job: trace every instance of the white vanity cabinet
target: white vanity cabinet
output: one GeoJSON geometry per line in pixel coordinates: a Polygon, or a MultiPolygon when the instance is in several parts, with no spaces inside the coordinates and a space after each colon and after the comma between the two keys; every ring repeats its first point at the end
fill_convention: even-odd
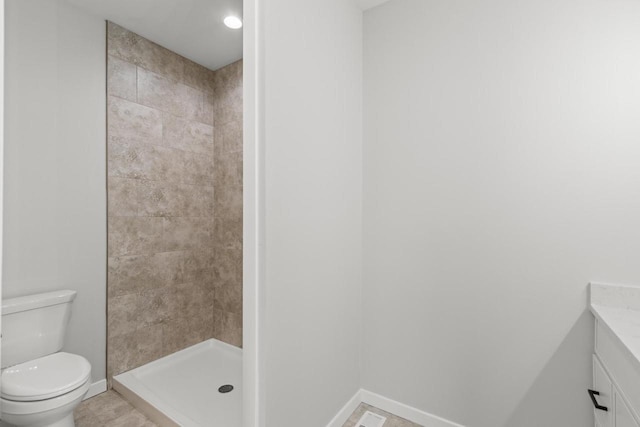
{"type": "Polygon", "coordinates": [[[595,427],[640,427],[640,399],[640,372],[633,366],[633,362],[621,347],[616,343],[611,331],[596,319],[596,338],[595,353],[593,357],[593,388],[588,393],[593,396],[595,427]]]}
{"type": "Polygon", "coordinates": [[[589,392],[593,404],[596,427],[640,427],[640,286],[596,284],[590,283],[590,309],[595,318],[595,351],[593,357],[593,388],[589,392]]]}

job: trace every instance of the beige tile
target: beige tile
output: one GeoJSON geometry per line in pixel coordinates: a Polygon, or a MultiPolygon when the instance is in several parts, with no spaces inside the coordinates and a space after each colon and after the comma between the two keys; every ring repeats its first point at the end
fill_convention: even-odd
{"type": "Polygon", "coordinates": [[[138,69],[137,80],[138,102],[146,106],[170,113],[176,116],[192,120],[197,120],[202,113],[204,96],[203,92],[186,85],[171,80],[158,74],[142,69],[138,69]]]}
{"type": "Polygon", "coordinates": [[[242,248],[222,247],[218,245],[214,247],[214,280],[223,282],[226,281],[241,281],[242,263],[242,248]]]}
{"type": "Polygon", "coordinates": [[[165,145],[182,150],[210,155],[213,155],[214,133],[212,126],[194,121],[181,118],[168,113],[163,113],[163,140],[165,145]]]}
{"type": "MultiPolygon", "coordinates": [[[[138,293],[148,289],[153,289],[159,279],[159,275],[154,260],[154,255],[143,255],[112,257],[108,257],[108,294],[110,298],[112,297],[138,293]]],[[[108,303],[111,305],[111,298],[108,303]]]]}
{"type": "Polygon", "coordinates": [[[108,391],[88,400],[88,404],[89,408],[102,423],[107,423],[117,418],[132,412],[134,408],[113,391],[108,391]]]}
{"type": "Polygon", "coordinates": [[[184,215],[191,217],[213,217],[214,213],[214,195],[215,191],[213,186],[207,186],[186,184],[181,187],[183,192],[184,203],[184,215]]]}
{"type": "Polygon", "coordinates": [[[184,152],[185,163],[184,168],[183,183],[205,186],[214,186],[214,164],[213,155],[200,154],[198,153],[184,152]]]}
{"type": "Polygon", "coordinates": [[[108,56],[107,61],[107,90],[109,95],[125,99],[129,101],[136,102],[137,97],[136,86],[136,65],[122,60],[113,56],[108,56]]]}
{"type": "Polygon", "coordinates": [[[184,83],[198,90],[209,92],[213,92],[213,76],[214,72],[194,62],[185,59],[184,64],[184,83]]]}
{"type": "Polygon", "coordinates": [[[215,281],[214,290],[214,309],[227,312],[240,314],[242,311],[242,281],[228,280],[226,281],[215,281]]]}
{"type": "Polygon", "coordinates": [[[199,121],[206,124],[213,125],[215,124],[214,116],[215,112],[215,95],[209,92],[205,92],[203,99],[203,107],[201,113],[198,118],[198,122],[199,121]]]}
{"type": "Polygon", "coordinates": [[[205,330],[208,326],[206,319],[201,319],[196,323],[189,314],[171,320],[164,324],[163,347],[163,353],[167,355],[199,343],[205,339],[205,330]]]}
{"type": "Polygon", "coordinates": [[[131,412],[105,424],[105,427],[143,427],[154,426],[154,424],[140,412],[131,412]]]}
{"type": "Polygon", "coordinates": [[[228,220],[241,220],[243,213],[243,189],[239,186],[219,186],[218,191],[215,191],[213,195],[215,208],[215,216],[228,220]]]}
{"type": "Polygon", "coordinates": [[[138,211],[140,216],[161,217],[174,216],[182,216],[185,212],[185,193],[184,186],[176,183],[159,181],[140,181],[138,188],[138,201],[139,199],[138,211]]]}
{"type": "Polygon", "coordinates": [[[242,347],[242,315],[220,311],[221,310],[214,310],[213,314],[214,319],[213,336],[217,339],[238,347],[242,347]]]}
{"type": "Polygon", "coordinates": [[[207,218],[192,218],[180,217],[172,218],[164,218],[164,242],[165,250],[170,251],[177,251],[210,248],[213,242],[211,238],[212,232],[212,222],[207,218]]]}
{"type": "Polygon", "coordinates": [[[181,182],[185,165],[184,152],[166,147],[145,144],[127,140],[122,138],[110,137],[108,144],[108,161],[107,170],[109,176],[113,176],[158,181],[181,182]]]}
{"type": "Polygon", "coordinates": [[[216,217],[214,220],[214,227],[213,238],[216,244],[223,245],[227,248],[242,249],[243,223],[241,218],[231,219],[216,217]]]}
{"type": "Polygon", "coordinates": [[[174,81],[183,81],[184,77],[184,63],[185,59],[177,54],[117,25],[113,23],[109,22],[107,32],[107,50],[109,55],[114,56],[148,70],[161,74],[174,81]]]}
{"type": "Polygon", "coordinates": [[[183,267],[184,265],[184,282],[201,282],[208,279],[213,280],[214,276],[213,270],[215,262],[212,249],[202,249],[186,252],[185,253],[183,267]]]}
{"type": "Polygon", "coordinates": [[[369,411],[385,417],[388,419],[384,422],[384,427],[422,427],[421,425],[414,423],[402,418],[381,410],[375,407],[362,403],[356,409],[349,418],[343,425],[343,427],[357,427],[357,423],[365,412],[369,411]]]}
{"type": "Polygon", "coordinates": [[[156,425],[148,420],[138,411],[118,394],[114,391],[110,390],[82,402],[76,410],[74,414],[76,427],[86,427],[109,426],[118,425],[117,423],[127,419],[139,420],[137,424],[123,424],[137,426],[152,427],[156,425]]]}
{"type": "Polygon", "coordinates": [[[214,71],[214,88],[219,89],[231,88],[243,85],[242,84],[242,73],[243,61],[239,60],[220,69],[214,71]]]}
{"type": "Polygon", "coordinates": [[[154,254],[154,260],[155,268],[159,276],[158,281],[159,286],[180,284],[184,282],[186,277],[185,268],[185,260],[188,252],[178,251],[174,251],[172,252],[165,252],[154,254]]]}
{"type": "Polygon", "coordinates": [[[165,321],[169,318],[174,295],[169,287],[149,290],[139,293],[117,296],[109,299],[108,314],[108,327],[110,337],[117,337],[165,321]]]}
{"type": "Polygon", "coordinates": [[[116,375],[162,357],[162,324],[155,324],[135,331],[130,333],[114,337],[109,336],[108,341],[108,371],[108,376],[116,375]]]}
{"type": "Polygon", "coordinates": [[[219,156],[224,153],[243,152],[243,145],[242,122],[233,121],[235,122],[230,122],[223,125],[217,125],[215,129],[215,146],[214,155],[219,156]]]}
{"type": "Polygon", "coordinates": [[[107,118],[108,126],[108,133],[109,137],[121,137],[131,141],[142,142],[152,144],[161,144],[162,138],[162,116],[159,110],[125,100],[118,97],[108,96],[108,114],[107,118]]]}
{"type": "Polygon", "coordinates": [[[112,217],[119,216],[136,216],[138,211],[138,180],[125,178],[113,177],[108,177],[108,216],[112,217]]]}
{"type": "Polygon", "coordinates": [[[222,152],[215,158],[214,179],[214,186],[221,189],[233,187],[242,187],[242,153],[237,152],[227,153],[222,152]]]}
{"type": "Polygon", "coordinates": [[[163,252],[147,255],[112,257],[108,258],[108,294],[110,298],[135,293],[140,293],[165,286],[183,282],[184,278],[183,268],[185,256],[184,252],[163,252]]]}
{"type": "Polygon", "coordinates": [[[140,217],[112,217],[108,219],[108,256],[112,257],[125,255],[148,254],[154,253],[162,251],[163,243],[163,227],[162,218],[140,217]]]}

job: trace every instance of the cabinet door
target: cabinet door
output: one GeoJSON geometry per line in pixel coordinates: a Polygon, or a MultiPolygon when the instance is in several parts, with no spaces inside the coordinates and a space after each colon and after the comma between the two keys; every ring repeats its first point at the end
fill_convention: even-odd
{"type": "Polygon", "coordinates": [[[613,409],[612,405],[613,401],[613,388],[612,383],[607,373],[606,373],[596,355],[593,355],[593,390],[599,392],[599,395],[595,396],[598,404],[607,407],[607,411],[596,409],[594,407],[594,414],[596,422],[600,427],[614,427],[613,420],[613,409]]]}
{"type": "Polygon", "coordinates": [[[621,395],[616,390],[614,398],[615,400],[615,427],[640,427],[640,426],[635,420],[630,410],[623,399],[621,395]]]}

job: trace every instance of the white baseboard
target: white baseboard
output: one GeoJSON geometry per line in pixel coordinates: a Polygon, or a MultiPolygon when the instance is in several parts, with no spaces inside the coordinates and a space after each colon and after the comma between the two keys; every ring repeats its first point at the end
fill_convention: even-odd
{"type": "Polygon", "coordinates": [[[421,425],[425,427],[464,427],[464,426],[417,409],[361,388],[345,405],[330,422],[326,427],[342,427],[347,420],[360,403],[364,403],[406,419],[410,421],[421,425]]]}
{"type": "Polygon", "coordinates": [[[385,397],[365,390],[361,390],[360,394],[362,402],[370,405],[408,420],[426,427],[464,427],[464,426],[434,415],[425,412],[385,397]]]}
{"type": "Polygon", "coordinates": [[[354,395],[336,415],[329,423],[326,427],[342,427],[345,422],[347,421],[350,416],[360,404],[362,402],[361,398],[361,394],[362,390],[358,390],[354,395]]]}
{"type": "Polygon", "coordinates": [[[85,400],[107,391],[107,383],[106,379],[103,379],[92,384],[89,389],[83,400],[85,400]]]}

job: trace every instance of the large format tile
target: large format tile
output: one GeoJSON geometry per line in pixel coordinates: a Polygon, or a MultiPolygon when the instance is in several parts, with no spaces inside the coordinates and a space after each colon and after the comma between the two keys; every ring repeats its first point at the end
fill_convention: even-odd
{"type": "Polygon", "coordinates": [[[129,333],[113,337],[108,333],[108,347],[118,351],[109,351],[107,356],[108,362],[108,376],[110,377],[155,360],[163,356],[162,347],[162,324],[157,324],[141,328],[129,333]]]}
{"type": "Polygon", "coordinates": [[[108,217],[121,216],[137,216],[138,210],[138,185],[139,181],[135,179],[112,177],[108,179],[108,187],[107,191],[108,197],[108,217]]]}
{"type": "Polygon", "coordinates": [[[185,59],[184,64],[184,83],[196,89],[206,92],[213,92],[213,88],[214,72],[194,62],[185,59]]]}
{"type": "Polygon", "coordinates": [[[185,190],[183,185],[171,182],[159,181],[141,181],[138,187],[138,212],[140,216],[161,217],[173,216],[174,217],[184,215],[186,206],[185,195],[185,190]]]}
{"type": "Polygon", "coordinates": [[[213,155],[201,154],[198,153],[184,152],[184,157],[185,161],[184,168],[184,172],[182,182],[189,184],[192,184],[204,186],[214,186],[214,172],[213,155]]]}
{"type": "Polygon", "coordinates": [[[108,319],[108,324],[109,334],[112,338],[131,333],[142,328],[161,323],[167,320],[171,314],[170,309],[174,303],[173,300],[175,296],[172,291],[171,287],[167,286],[162,288],[156,288],[144,291],[139,293],[117,296],[110,299],[108,309],[109,314],[108,319]]]}
{"type": "Polygon", "coordinates": [[[163,140],[165,145],[175,148],[196,153],[200,153],[209,155],[213,155],[214,143],[214,133],[213,126],[195,121],[181,118],[168,113],[163,113],[163,140]]]}
{"type": "Polygon", "coordinates": [[[214,319],[213,336],[217,339],[242,348],[242,314],[231,313],[218,310],[214,310],[213,315],[214,319]]]}
{"type": "Polygon", "coordinates": [[[163,222],[162,218],[141,217],[110,217],[108,220],[108,256],[112,257],[125,255],[148,254],[162,252],[163,246],[163,222]]]}
{"type": "Polygon", "coordinates": [[[184,215],[190,217],[212,217],[214,214],[214,197],[215,191],[212,183],[205,185],[199,185],[187,184],[180,186],[183,192],[182,196],[184,201],[184,215]]]}
{"type": "Polygon", "coordinates": [[[135,293],[139,293],[169,285],[173,285],[184,281],[185,252],[163,252],[145,255],[110,257],[108,261],[108,294],[110,298],[135,293]]]}
{"type": "Polygon", "coordinates": [[[412,422],[400,417],[394,415],[367,404],[361,403],[352,414],[348,420],[342,427],[358,427],[357,423],[365,412],[369,411],[385,417],[388,419],[384,422],[384,427],[423,427],[420,425],[412,422]]]}
{"type": "Polygon", "coordinates": [[[110,137],[121,137],[131,141],[145,142],[151,144],[161,144],[162,138],[162,115],[160,110],[112,96],[108,96],[108,128],[107,132],[110,137]]]}
{"type": "Polygon", "coordinates": [[[136,77],[137,67],[132,63],[127,62],[115,57],[110,56],[107,62],[108,66],[107,75],[107,94],[113,96],[125,99],[129,101],[136,102],[137,97],[136,82],[136,77]]]}
{"type": "Polygon", "coordinates": [[[114,427],[118,426],[137,427],[155,427],[156,425],[148,419],[114,391],[111,390],[88,399],[82,402],[76,410],[74,414],[75,422],[76,427],[114,427]]]}
{"type": "Polygon", "coordinates": [[[143,68],[163,75],[175,81],[184,81],[184,58],[177,54],[115,24],[108,21],[107,40],[107,48],[108,54],[143,68]]]}
{"type": "Polygon", "coordinates": [[[192,120],[197,120],[202,113],[204,98],[203,92],[178,82],[173,81],[158,74],[143,69],[138,69],[137,78],[138,103],[151,107],[155,109],[170,113],[176,116],[192,120]]]}
{"type": "Polygon", "coordinates": [[[185,152],[167,147],[151,145],[116,137],[110,137],[108,144],[108,160],[107,171],[109,177],[113,176],[158,181],[179,182],[183,179],[185,164],[185,152]]]}
{"type": "Polygon", "coordinates": [[[212,233],[212,223],[210,219],[206,218],[178,217],[173,218],[169,217],[164,219],[164,242],[165,250],[170,251],[190,250],[210,248],[212,245],[211,237],[212,233]]]}

